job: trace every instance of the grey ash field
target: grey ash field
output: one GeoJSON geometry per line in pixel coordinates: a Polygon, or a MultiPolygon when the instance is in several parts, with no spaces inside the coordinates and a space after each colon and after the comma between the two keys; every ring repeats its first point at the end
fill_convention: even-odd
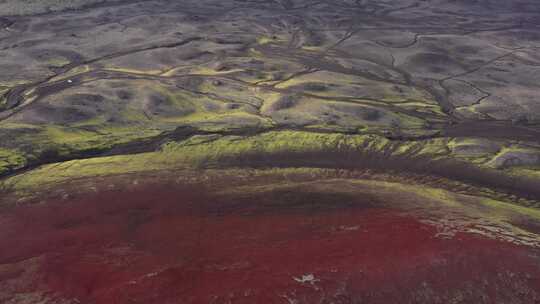
{"type": "Polygon", "coordinates": [[[0,157],[0,171],[5,174],[39,164],[84,157],[90,151],[94,154],[111,152],[118,145],[162,136],[184,126],[214,134],[266,132],[281,130],[367,135],[416,146],[437,145],[436,153],[494,168],[517,168],[525,174],[535,174],[540,161],[538,152],[540,111],[538,98],[539,46],[539,6],[533,1],[154,1],[3,1],[0,40],[0,110],[0,157]]]}
{"type": "MultiPolygon", "coordinates": [[[[422,213],[422,201],[430,202],[427,223],[446,233],[472,234],[530,249],[540,262],[540,33],[540,2],[533,0],[290,0],[74,1],[22,1],[0,0],[0,229],[0,246],[19,232],[9,224],[16,209],[47,205],[48,199],[64,202],[113,189],[129,189],[164,183],[206,185],[216,195],[260,196],[264,193],[287,193],[312,186],[324,198],[337,192],[357,197],[368,193],[392,208],[422,213]],[[399,193],[418,198],[400,203],[399,193]],[[451,220],[448,214],[462,214],[451,220]]],[[[130,303],[127,298],[113,302],[104,296],[119,293],[87,287],[87,293],[78,294],[79,289],[61,288],[38,275],[44,251],[26,260],[0,254],[0,303],[82,303],[73,299],[87,299],[87,303],[130,303]],[[23,267],[34,269],[33,280],[12,269],[23,267]]],[[[424,285],[414,293],[401,294],[406,303],[539,303],[540,283],[521,273],[510,275],[502,270],[496,275],[505,291],[500,294],[476,282],[431,296],[424,285]]],[[[287,298],[290,303],[315,303],[312,297],[287,298]]],[[[361,304],[387,300],[382,293],[361,304]]],[[[314,277],[307,275],[297,282],[305,283],[314,277]]],[[[532,278],[538,278],[540,269],[534,268],[532,278]]],[[[358,303],[343,300],[320,303],[358,303]]],[[[181,303],[168,298],[159,303],[181,303]]]]}

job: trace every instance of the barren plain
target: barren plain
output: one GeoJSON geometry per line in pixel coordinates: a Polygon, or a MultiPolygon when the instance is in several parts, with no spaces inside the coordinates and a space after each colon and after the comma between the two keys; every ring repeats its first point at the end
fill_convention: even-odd
{"type": "Polygon", "coordinates": [[[0,1],[0,303],[344,303],[540,303],[540,3],[534,0],[304,0],[60,1],[0,1]]]}

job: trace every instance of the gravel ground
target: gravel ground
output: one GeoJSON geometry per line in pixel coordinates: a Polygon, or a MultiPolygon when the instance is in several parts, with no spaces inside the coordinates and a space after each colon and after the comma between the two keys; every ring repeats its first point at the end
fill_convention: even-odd
{"type": "Polygon", "coordinates": [[[86,5],[104,2],[115,2],[120,0],[0,0],[0,16],[23,15],[31,15],[54,11],[61,11],[67,9],[72,9],[81,7],[86,5]]]}

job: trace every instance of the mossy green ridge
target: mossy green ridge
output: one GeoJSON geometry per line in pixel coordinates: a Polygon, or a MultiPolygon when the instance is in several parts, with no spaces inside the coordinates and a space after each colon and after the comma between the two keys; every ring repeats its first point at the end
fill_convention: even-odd
{"type": "MultiPolygon", "coordinates": [[[[8,151],[12,155],[16,154],[16,164],[12,165],[5,165],[1,171],[5,174],[28,165],[50,162],[74,158],[79,158],[89,153],[105,152],[116,146],[142,139],[158,135],[161,131],[150,129],[139,130],[131,126],[122,126],[114,127],[109,125],[96,130],[81,128],[65,127],[57,125],[34,125],[15,123],[17,124],[8,123],[0,125],[0,133],[5,139],[0,145],[0,151],[8,151]]],[[[10,164],[14,162],[15,157],[10,157],[10,164]]]]}
{"type": "Polygon", "coordinates": [[[24,167],[26,164],[26,160],[24,156],[17,150],[3,149],[0,148],[0,175],[4,174],[11,171],[24,167]]]}
{"type": "MultiPolygon", "coordinates": [[[[229,167],[238,164],[252,156],[258,157],[288,155],[316,155],[320,152],[321,161],[325,161],[324,157],[349,155],[355,159],[371,155],[380,160],[383,165],[396,157],[405,161],[417,159],[445,160],[453,158],[447,144],[452,140],[441,138],[418,141],[393,141],[378,135],[352,135],[337,133],[322,133],[290,130],[288,131],[270,131],[248,136],[214,134],[210,133],[191,136],[184,140],[164,142],[156,151],[127,155],[121,155],[74,160],[45,165],[30,171],[9,178],[3,181],[4,186],[22,190],[63,182],[67,180],[124,174],[218,167],[229,167]]],[[[72,149],[89,147],[93,136],[82,131],[73,133],[60,129],[54,128],[47,131],[50,139],[62,141],[66,148],[66,153],[72,149]],[[86,141],[80,141],[82,137],[86,141]]],[[[353,167],[360,165],[351,163],[353,167]]]]}
{"type": "Polygon", "coordinates": [[[136,136],[131,128],[116,128],[112,133],[102,133],[103,130],[98,133],[82,129],[66,128],[55,126],[49,126],[44,128],[42,134],[53,147],[58,147],[58,154],[69,157],[70,153],[79,152],[92,149],[97,150],[103,150],[110,149],[113,145],[131,141],[145,136],[142,132],[136,136]]]}
{"type": "MultiPolygon", "coordinates": [[[[362,149],[376,151],[390,145],[390,141],[382,137],[371,135],[352,135],[305,132],[301,131],[274,131],[252,136],[197,135],[181,142],[167,142],[157,151],[132,155],[123,155],[76,160],[46,165],[26,173],[4,180],[5,184],[15,183],[19,189],[35,187],[74,178],[84,178],[128,173],[188,168],[195,168],[209,165],[227,157],[240,157],[247,154],[269,154],[283,152],[306,152],[327,151],[345,149],[362,149]]],[[[61,130],[53,129],[54,138],[64,138],[65,144],[81,145],[80,139],[81,133],[70,133],[66,134],[61,130]]]]}

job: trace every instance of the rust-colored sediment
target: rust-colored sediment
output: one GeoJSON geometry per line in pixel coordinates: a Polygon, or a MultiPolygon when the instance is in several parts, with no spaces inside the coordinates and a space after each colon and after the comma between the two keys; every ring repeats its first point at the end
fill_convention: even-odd
{"type": "MultiPolygon", "coordinates": [[[[72,200],[50,201],[37,205],[16,207],[0,213],[0,302],[8,302],[19,297],[32,297],[76,303],[381,303],[448,303],[454,299],[458,303],[538,303],[540,299],[540,252],[536,249],[460,232],[450,238],[437,238],[437,229],[397,210],[377,207],[367,197],[351,202],[331,202],[331,197],[306,196],[303,203],[285,204],[277,194],[275,204],[259,204],[255,198],[210,197],[195,187],[154,187],[130,191],[111,191],[72,200]]],[[[289,200],[295,193],[288,193],[282,200],[289,200]]]]}

